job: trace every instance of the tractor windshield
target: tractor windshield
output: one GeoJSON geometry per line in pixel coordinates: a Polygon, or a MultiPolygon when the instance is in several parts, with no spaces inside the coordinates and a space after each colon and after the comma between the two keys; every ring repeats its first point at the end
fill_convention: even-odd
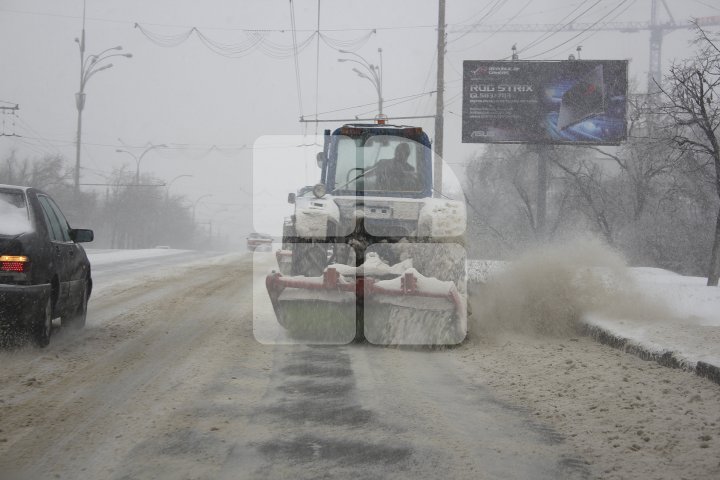
{"type": "Polygon", "coordinates": [[[425,146],[408,138],[386,135],[380,135],[364,138],[341,137],[337,144],[337,159],[334,183],[336,191],[363,191],[367,194],[381,194],[387,192],[404,192],[417,193],[423,191],[425,173],[424,168],[425,146]]]}

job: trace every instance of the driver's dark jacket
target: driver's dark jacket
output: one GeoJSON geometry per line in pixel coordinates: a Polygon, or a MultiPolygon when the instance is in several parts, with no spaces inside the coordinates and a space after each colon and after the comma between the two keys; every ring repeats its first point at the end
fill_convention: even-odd
{"type": "Polygon", "coordinates": [[[389,191],[415,191],[419,189],[419,182],[414,168],[405,161],[394,159],[384,159],[379,161],[374,171],[378,189],[389,191]]]}

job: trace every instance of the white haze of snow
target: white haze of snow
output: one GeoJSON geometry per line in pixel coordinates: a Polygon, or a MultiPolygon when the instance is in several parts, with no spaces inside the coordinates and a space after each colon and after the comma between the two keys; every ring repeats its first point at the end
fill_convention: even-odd
{"type": "Polygon", "coordinates": [[[480,286],[472,298],[474,331],[479,335],[494,336],[511,333],[546,336],[574,336],[580,323],[597,326],[646,350],[657,353],[672,352],[684,365],[693,368],[698,360],[720,367],[720,287],[707,287],[705,278],[683,276],[657,268],[628,268],[619,255],[597,240],[583,239],[560,245],[543,247],[529,252],[512,262],[470,261],[468,267],[469,279],[480,286]]]}
{"type": "MultiPolygon", "coordinates": [[[[672,351],[690,367],[700,360],[720,367],[720,288],[705,286],[705,278],[682,276],[668,271],[652,268],[628,268],[618,255],[598,241],[586,239],[559,246],[542,248],[528,253],[513,262],[468,260],[468,279],[480,290],[472,298],[473,311],[472,320],[474,333],[482,335],[500,335],[505,332],[516,332],[539,335],[574,335],[580,322],[598,326],[658,353],[672,351]]],[[[87,249],[91,263],[98,265],[188,252],[188,267],[195,261],[190,251],[170,249],[120,250],[101,250],[87,249]]],[[[106,281],[94,289],[93,296],[107,292],[131,279],[123,277],[117,281],[106,281]]],[[[177,265],[154,270],[151,276],[157,278],[177,274],[177,265]]],[[[226,262],[238,258],[242,253],[212,258],[212,262],[226,262]]]]}
{"type": "Polygon", "coordinates": [[[0,198],[0,234],[5,235],[16,235],[31,231],[32,228],[27,215],[26,206],[18,207],[0,198]]]}
{"type": "MultiPolygon", "coordinates": [[[[557,245],[548,245],[531,250],[500,268],[490,268],[487,263],[481,264],[484,269],[497,271],[480,287],[471,304],[473,308],[474,326],[487,336],[505,332],[514,332],[532,335],[564,336],[573,334],[583,313],[600,309],[624,307],[629,310],[633,307],[635,300],[632,296],[633,286],[623,259],[597,239],[584,238],[557,245]]],[[[478,276],[477,269],[471,267],[471,278],[478,276]]],[[[633,314],[643,314],[639,311],[633,314]]]]}

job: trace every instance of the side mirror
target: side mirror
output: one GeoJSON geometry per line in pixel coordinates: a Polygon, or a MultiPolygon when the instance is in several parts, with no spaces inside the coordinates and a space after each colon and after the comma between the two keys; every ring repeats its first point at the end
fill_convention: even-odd
{"type": "Polygon", "coordinates": [[[69,233],[71,238],[74,242],[79,243],[92,242],[94,239],[94,234],[93,230],[85,229],[71,229],[69,233]]]}
{"type": "Polygon", "coordinates": [[[288,194],[287,202],[290,204],[295,204],[296,198],[296,194],[292,192],[288,194]]]}
{"type": "Polygon", "coordinates": [[[319,168],[322,168],[324,163],[325,157],[324,151],[320,151],[322,152],[318,152],[316,156],[316,161],[319,168]]]}

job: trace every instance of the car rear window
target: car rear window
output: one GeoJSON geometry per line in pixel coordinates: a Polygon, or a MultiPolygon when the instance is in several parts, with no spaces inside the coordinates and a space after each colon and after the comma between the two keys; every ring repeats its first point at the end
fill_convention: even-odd
{"type": "Polygon", "coordinates": [[[28,208],[24,192],[18,190],[0,189],[0,235],[17,235],[31,230],[31,224],[29,220],[28,208]]]}

